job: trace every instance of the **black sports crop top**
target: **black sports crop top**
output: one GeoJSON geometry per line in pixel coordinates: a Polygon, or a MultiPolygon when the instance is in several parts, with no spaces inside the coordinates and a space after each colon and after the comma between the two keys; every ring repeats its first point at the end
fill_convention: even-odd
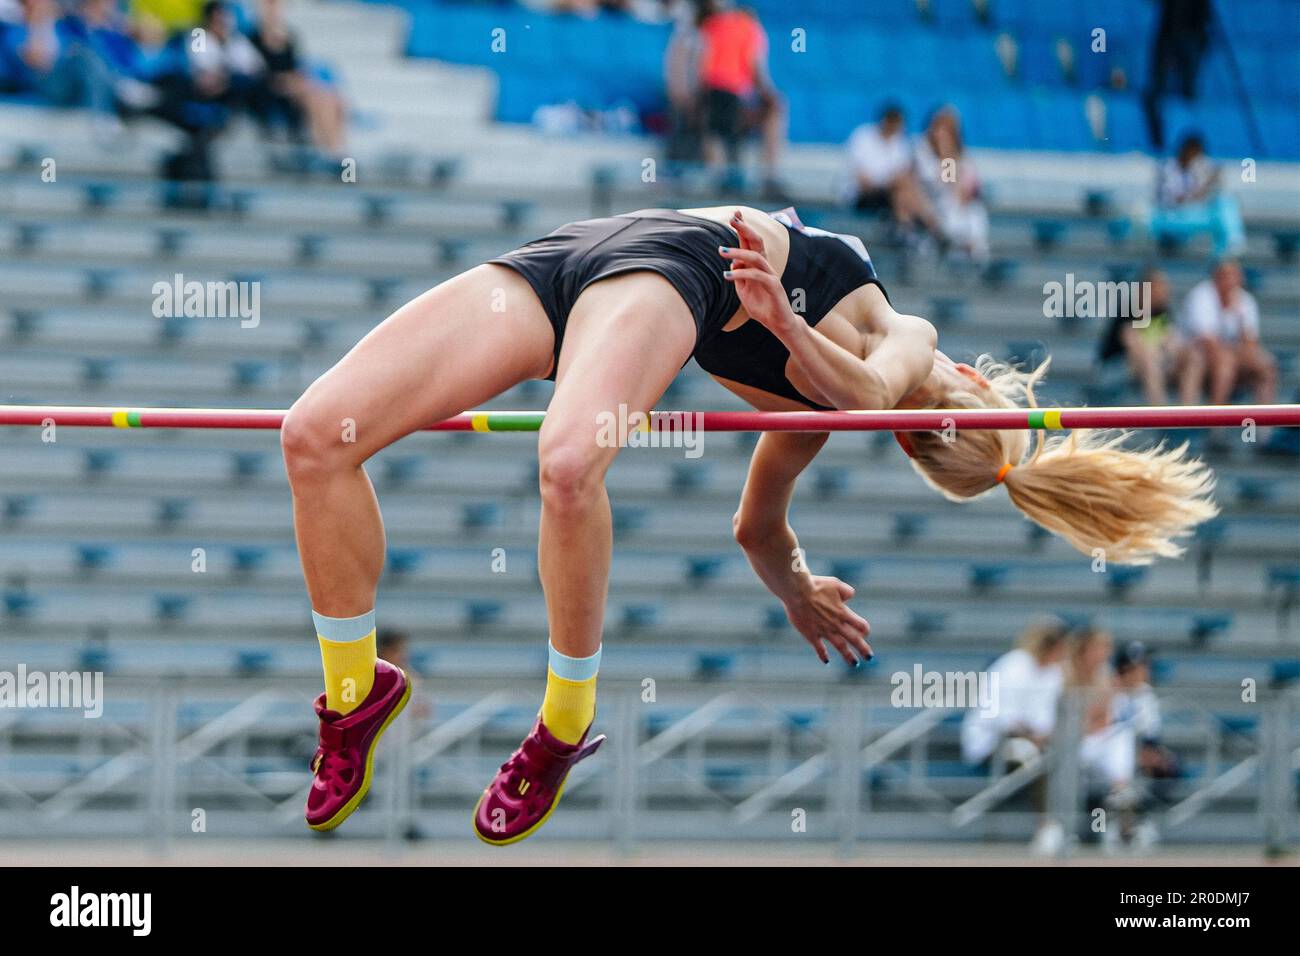
{"type": "MultiPolygon", "coordinates": [[[[864,285],[875,284],[885,292],[864,247],[860,252],[844,237],[786,222],[790,239],[789,256],[780,281],[796,312],[813,328],[845,296],[864,285]]],[[[765,326],[751,319],[729,332],[720,330],[697,345],[694,356],[700,367],[711,374],[824,410],[828,408],[804,396],[787,379],[785,372],[790,352],[765,326]]]]}

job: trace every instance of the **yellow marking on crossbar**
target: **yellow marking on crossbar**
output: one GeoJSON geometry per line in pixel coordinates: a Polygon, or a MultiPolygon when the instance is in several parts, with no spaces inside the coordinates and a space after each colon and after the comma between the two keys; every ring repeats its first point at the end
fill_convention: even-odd
{"type": "Polygon", "coordinates": [[[1061,418],[1061,409],[1044,410],[1043,417],[1043,421],[1046,428],[1058,430],[1062,429],[1061,418]]]}
{"type": "Polygon", "coordinates": [[[128,418],[128,412],[125,410],[116,410],[111,413],[111,420],[114,427],[121,428],[127,428],[131,427],[128,418]]]}
{"type": "Polygon", "coordinates": [[[491,430],[488,423],[488,414],[476,414],[471,417],[471,426],[474,431],[479,432],[488,432],[491,430]]]}

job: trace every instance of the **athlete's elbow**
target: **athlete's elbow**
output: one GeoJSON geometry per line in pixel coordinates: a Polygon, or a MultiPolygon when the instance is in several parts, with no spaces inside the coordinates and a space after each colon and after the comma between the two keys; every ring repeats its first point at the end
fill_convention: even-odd
{"type": "Polygon", "coordinates": [[[746,552],[759,550],[772,541],[777,531],[776,524],[764,525],[763,521],[743,517],[742,512],[737,512],[732,518],[733,537],[739,547],[746,552]]]}
{"type": "Polygon", "coordinates": [[[921,324],[923,341],[930,350],[935,350],[938,346],[938,333],[937,329],[932,323],[924,318],[920,319],[921,324]]]}
{"type": "Polygon", "coordinates": [[[742,549],[746,549],[754,545],[757,541],[757,534],[753,525],[743,519],[742,513],[738,511],[733,515],[732,522],[733,538],[742,549]]]}
{"type": "Polygon", "coordinates": [[[864,368],[863,373],[855,379],[846,397],[847,403],[840,406],[843,410],[876,410],[890,408],[894,405],[890,399],[888,386],[874,369],[864,368]]]}

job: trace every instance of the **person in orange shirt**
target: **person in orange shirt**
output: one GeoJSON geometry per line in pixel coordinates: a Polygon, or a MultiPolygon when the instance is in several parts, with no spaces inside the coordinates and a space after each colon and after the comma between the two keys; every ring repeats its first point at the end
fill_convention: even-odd
{"type": "Polygon", "coordinates": [[[727,184],[736,184],[739,179],[740,154],[745,136],[754,129],[760,129],[763,141],[762,163],[764,192],[771,198],[781,198],[782,192],[776,180],[776,170],[785,133],[785,105],[771,82],[767,64],[768,42],[766,34],[754,13],[746,9],[733,8],[727,0],[705,0],[706,14],[700,25],[700,97],[705,126],[705,158],[711,167],[728,167],[727,184]]]}

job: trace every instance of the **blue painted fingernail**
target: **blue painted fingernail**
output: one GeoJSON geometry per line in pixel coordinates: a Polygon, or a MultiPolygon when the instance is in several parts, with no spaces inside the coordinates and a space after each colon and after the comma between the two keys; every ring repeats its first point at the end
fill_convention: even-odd
{"type": "Polygon", "coordinates": [[[730,251],[730,248],[725,246],[720,246],[718,250],[722,253],[726,253],[730,251]]]}
{"type": "Polygon", "coordinates": [[[723,271],[724,278],[732,278],[734,273],[730,270],[723,271]]]}
{"type": "Polygon", "coordinates": [[[866,656],[865,660],[869,662],[873,660],[874,660],[874,653],[870,653],[866,656]]]}

